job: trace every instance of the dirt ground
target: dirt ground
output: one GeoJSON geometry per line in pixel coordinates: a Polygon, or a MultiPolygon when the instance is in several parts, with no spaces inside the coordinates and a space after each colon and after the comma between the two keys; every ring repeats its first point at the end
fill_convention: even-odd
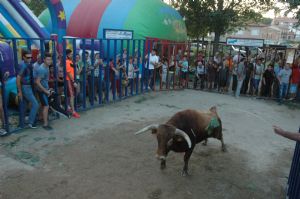
{"type": "Polygon", "coordinates": [[[272,130],[272,125],[277,124],[287,129],[296,131],[299,125],[300,111],[277,105],[275,102],[245,98],[236,99],[231,96],[190,90],[183,91],[152,93],[135,97],[113,104],[83,113],[81,119],[61,120],[51,123],[55,129],[52,133],[41,130],[28,130],[0,139],[0,199],[90,199],[135,199],[139,198],[158,199],[261,199],[277,199],[285,197],[285,188],[292,158],[295,143],[275,135],[272,130]],[[183,154],[170,153],[167,159],[167,167],[165,171],[160,171],[160,163],[155,159],[156,141],[151,133],[135,136],[134,132],[151,123],[161,123],[165,121],[175,112],[188,108],[206,110],[213,105],[216,105],[223,122],[224,129],[224,137],[228,152],[222,152],[220,142],[213,139],[209,140],[208,146],[197,145],[190,161],[190,170],[191,176],[182,177],[181,172],[183,165],[183,154]]]}

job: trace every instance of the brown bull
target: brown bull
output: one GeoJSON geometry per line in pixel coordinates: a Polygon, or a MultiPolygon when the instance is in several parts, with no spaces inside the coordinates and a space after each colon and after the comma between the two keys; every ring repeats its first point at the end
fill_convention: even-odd
{"type": "Polygon", "coordinates": [[[203,141],[207,142],[207,138],[213,137],[220,140],[222,144],[222,150],[226,152],[226,148],[223,140],[222,127],[222,123],[220,118],[217,113],[216,107],[212,107],[208,112],[204,112],[193,110],[187,110],[181,111],[172,116],[165,124],[156,124],[150,125],[146,127],[135,133],[137,135],[151,130],[153,134],[156,134],[158,143],[157,155],[161,160],[161,169],[164,169],[166,166],[166,157],[169,151],[180,152],[185,152],[184,159],[183,175],[188,175],[188,163],[191,155],[196,144],[203,141]]]}

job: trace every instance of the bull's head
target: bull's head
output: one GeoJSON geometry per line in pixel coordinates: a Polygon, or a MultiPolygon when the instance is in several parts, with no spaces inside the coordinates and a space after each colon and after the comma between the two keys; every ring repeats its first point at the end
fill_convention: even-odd
{"type": "Polygon", "coordinates": [[[220,126],[214,129],[211,135],[211,137],[213,137],[217,139],[221,140],[223,136],[222,131],[222,123],[220,118],[217,112],[217,110],[216,106],[214,106],[210,108],[209,111],[217,118],[219,123],[220,123],[220,126]]]}
{"type": "Polygon", "coordinates": [[[170,146],[179,139],[184,139],[187,143],[189,148],[191,148],[191,141],[188,135],[183,131],[173,126],[164,124],[158,125],[160,124],[154,124],[146,127],[135,133],[135,135],[141,134],[151,130],[153,135],[154,133],[157,137],[158,144],[157,153],[157,157],[162,160],[165,160],[167,155],[169,151],[170,146]]]}

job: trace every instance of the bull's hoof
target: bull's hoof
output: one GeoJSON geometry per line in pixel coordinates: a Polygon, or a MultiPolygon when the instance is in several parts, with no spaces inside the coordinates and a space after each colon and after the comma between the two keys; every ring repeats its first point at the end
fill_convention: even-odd
{"type": "Polygon", "coordinates": [[[207,146],[207,142],[205,142],[201,144],[204,146],[207,146]]]}
{"type": "Polygon", "coordinates": [[[222,146],[222,151],[225,152],[227,152],[227,148],[224,146],[223,148],[222,146]]]}
{"type": "Polygon", "coordinates": [[[164,161],[162,161],[160,167],[161,170],[164,170],[166,167],[166,162],[164,161]]]}
{"type": "Polygon", "coordinates": [[[182,174],[183,177],[189,176],[191,175],[187,172],[189,171],[184,170],[183,169],[182,174]]]}

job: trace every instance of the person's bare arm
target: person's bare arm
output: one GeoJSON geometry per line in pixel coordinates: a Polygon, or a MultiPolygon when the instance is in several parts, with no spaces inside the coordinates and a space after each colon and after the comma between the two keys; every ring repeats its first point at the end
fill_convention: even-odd
{"type": "Polygon", "coordinates": [[[50,95],[50,91],[44,88],[41,84],[41,78],[39,77],[37,78],[36,78],[35,82],[38,88],[42,91],[48,96],[50,95]]]}
{"type": "Polygon", "coordinates": [[[275,133],[291,140],[298,141],[300,141],[300,133],[296,133],[285,131],[279,127],[277,126],[273,126],[274,131],[275,133]]]}
{"type": "Polygon", "coordinates": [[[17,77],[16,83],[17,81],[18,94],[19,98],[23,99],[22,98],[22,90],[21,81],[21,77],[19,74],[17,77]]]}

